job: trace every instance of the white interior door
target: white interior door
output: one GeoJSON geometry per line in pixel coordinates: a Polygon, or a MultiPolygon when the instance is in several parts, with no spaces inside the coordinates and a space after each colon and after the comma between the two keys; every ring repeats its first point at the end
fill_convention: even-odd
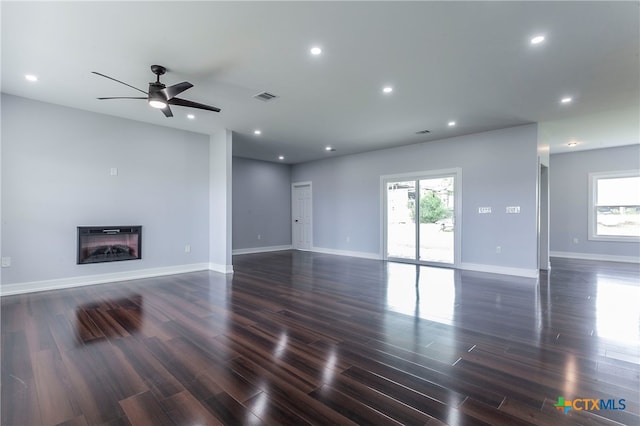
{"type": "Polygon", "coordinates": [[[292,185],[292,245],[294,249],[305,250],[311,250],[312,242],[312,189],[310,181],[309,183],[298,183],[292,185]]]}

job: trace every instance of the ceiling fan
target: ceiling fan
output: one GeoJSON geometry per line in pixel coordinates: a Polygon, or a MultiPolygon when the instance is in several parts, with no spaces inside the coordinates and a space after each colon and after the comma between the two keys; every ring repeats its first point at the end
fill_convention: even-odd
{"type": "Polygon", "coordinates": [[[147,100],[150,106],[161,110],[166,117],[172,117],[173,114],[169,106],[174,105],[200,109],[218,112],[222,109],[175,97],[179,94],[194,86],[190,83],[185,81],[168,87],[164,84],[160,82],[160,76],[166,73],[166,68],[160,65],[152,65],[151,70],[156,76],[156,82],[149,82],[149,88],[147,92],[109,76],[93,71],[92,73],[109,79],[125,85],[141,92],[148,96],[144,97],[101,97],[96,99],[102,100],[117,99],[140,99],[147,100]]]}

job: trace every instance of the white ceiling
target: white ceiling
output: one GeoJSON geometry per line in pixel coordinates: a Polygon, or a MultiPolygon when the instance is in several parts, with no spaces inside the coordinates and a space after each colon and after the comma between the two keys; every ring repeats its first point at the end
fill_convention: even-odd
{"type": "Polygon", "coordinates": [[[637,2],[37,2],[2,2],[2,92],[145,122],[205,133],[227,128],[235,131],[234,154],[276,162],[280,153],[291,163],[432,140],[540,121],[540,135],[554,153],[568,150],[567,142],[574,139],[580,142],[576,150],[639,143],[640,15],[637,2]],[[161,63],[170,70],[161,80],[168,85],[187,80],[195,85],[179,97],[223,108],[221,114],[173,106],[174,118],[167,118],[139,100],[96,100],[102,96],[138,96],[139,92],[90,73],[95,70],[145,90],[154,77],[148,66],[161,63]],[[267,104],[252,97],[263,90],[280,96],[267,104]],[[533,46],[528,42],[535,34],[545,34],[546,42],[533,46]],[[312,57],[308,50],[315,45],[321,46],[324,54],[312,57]],[[31,84],[23,78],[28,72],[38,75],[40,81],[31,84]],[[575,99],[570,105],[560,105],[559,99],[567,94],[575,99]],[[384,85],[394,86],[391,94],[381,93],[384,85]],[[326,153],[325,145],[335,146],[337,152],[326,153]],[[253,136],[253,129],[262,129],[261,136],[253,136]],[[446,126],[451,119],[458,123],[454,128],[446,126]],[[426,128],[431,134],[415,135],[426,128]],[[185,119],[193,111],[196,120],[185,119]]]}

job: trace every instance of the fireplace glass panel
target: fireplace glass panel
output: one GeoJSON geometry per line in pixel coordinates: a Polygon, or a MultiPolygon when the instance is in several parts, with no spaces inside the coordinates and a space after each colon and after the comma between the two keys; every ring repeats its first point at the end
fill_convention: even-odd
{"type": "Polygon", "coordinates": [[[96,263],[129,260],[141,259],[141,226],[129,226],[127,227],[78,227],[78,264],[96,263]]]}

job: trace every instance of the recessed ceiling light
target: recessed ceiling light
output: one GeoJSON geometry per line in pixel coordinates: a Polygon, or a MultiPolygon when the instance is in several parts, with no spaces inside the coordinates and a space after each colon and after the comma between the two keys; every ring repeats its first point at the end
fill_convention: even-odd
{"type": "Polygon", "coordinates": [[[320,55],[322,53],[322,49],[319,47],[313,47],[310,49],[310,53],[313,55],[320,55]]]}
{"type": "Polygon", "coordinates": [[[26,74],[28,75],[25,75],[25,79],[31,82],[36,82],[38,81],[38,77],[34,75],[30,74],[26,74]]]}
{"type": "Polygon", "coordinates": [[[195,115],[193,114],[189,114],[188,113],[187,118],[192,120],[195,119],[195,115]]]}
{"type": "Polygon", "coordinates": [[[393,88],[389,86],[387,86],[383,88],[383,92],[386,93],[391,93],[393,90],[393,88]]]}
{"type": "Polygon", "coordinates": [[[284,160],[285,157],[282,155],[281,155],[277,158],[280,160],[284,160]]]}
{"type": "Polygon", "coordinates": [[[448,124],[449,127],[452,127],[456,125],[456,122],[454,121],[449,121],[448,124]]]}
{"type": "Polygon", "coordinates": [[[257,129],[255,131],[254,129],[254,134],[257,135],[261,135],[261,130],[257,129]]]}
{"type": "Polygon", "coordinates": [[[545,40],[545,36],[543,35],[538,35],[531,38],[530,43],[534,45],[542,43],[545,40]]]}
{"type": "Polygon", "coordinates": [[[570,147],[574,147],[578,145],[578,142],[574,141],[572,141],[567,144],[570,147]]]}
{"type": "Polygon", "coordinates": [[[562,98],[560,102],[564,104],[571,103],[573,99],[570,97],[565,97],[563,98],[562,98]]]}

